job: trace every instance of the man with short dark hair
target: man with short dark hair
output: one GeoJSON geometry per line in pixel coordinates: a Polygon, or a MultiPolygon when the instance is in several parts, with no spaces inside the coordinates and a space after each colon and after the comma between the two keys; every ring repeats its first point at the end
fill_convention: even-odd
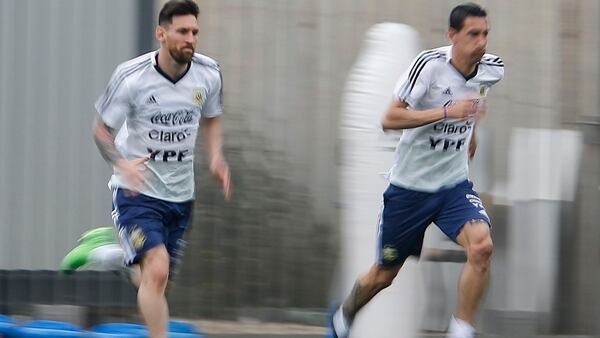
{"type": "Polygon", "coordinates": [[[419,256],[426,228],[433,222],[450,238],[464,248],[468,259],[459,280],[458,310],[450,321],[449,338],[472,338],[474,334],[473,324],[476,312],[489,278],[492,243],[490,232],[490,220],[468,176],[468,160],[475,154],[476,144],[474,132],[477,121],[485,111],[485,98],[490,87],[502,79],[504,73],[503,62],[499,57],[486,53],[489,28],[486,11],[472,2],[455,7],[450,14],[448,37],[453,44],[420,53],[400,80],[394,92],[394,99],[382,121],[383,129],[404,130],[396,150],[396,161],[390,172],[390,184],[383,196],[383,206],[379,223],[377,261],[368,272],[357,280],[349,296],[332,315],[330,337],[341,338],[348,337],[353,320],[360,309],[382,290],[390,285],[408,256],[419,256]]]}
{"type": "Polygon", "coordinates": [[[115,169],[109,185],[113,192],[113,216],[126,264],[140,266],[138,305],[153,338],[167,338],[168,307],[165,296],[166,285],[181,257],[185,244],[183,235],[189,225],[194,189],[193,159],[196,137],[200,128],[205,142],[211,171],[222,186],[226,200],[230,195],[230,177],[229,168],[222,154],[221,118],[222,110],[222,80],[219,65],[213,60],[195,52],[199,28],[197,20],[199,12],[197,4],[191,0],[171,0],[165,4],[160,12],[155,34],[160,45],[159,49],[120,64],[112,76],[105,91],[95,104],[98,115],[94,133],[96,143],[102,155],[115,169]]]}

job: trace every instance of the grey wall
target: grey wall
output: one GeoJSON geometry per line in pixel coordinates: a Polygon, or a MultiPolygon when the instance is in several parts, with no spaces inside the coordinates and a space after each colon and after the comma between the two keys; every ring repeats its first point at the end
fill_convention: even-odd
{"type": "Polygon", "coordinates": [[[0,269],[56,269],[63,255],[71,248],[81,231],[96,226],[110,224],[110,195],[106,185],[110,170],[98,154],[91,137],[92,120],[94,115],[93,102],[102,91],[116,63],[135,55],[137,48],[136,1],[102,0],[88,1],[66,0],[45,1],[27,0],[1,0],[0,5],[0,40],[3,44],[0,57],[0,269]]]}

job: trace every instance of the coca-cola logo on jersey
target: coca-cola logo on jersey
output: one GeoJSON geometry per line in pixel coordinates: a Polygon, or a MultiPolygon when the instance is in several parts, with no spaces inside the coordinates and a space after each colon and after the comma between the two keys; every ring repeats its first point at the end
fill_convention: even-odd
{"type": "Polygon", "coordinates": [[[188,124],[192,123],[194,119],[194,112],[190,110],[180,110],[168,113],[158,112],[151,117],[150,120],[152,124],[156,124],[168,126],[174,126],[188,124]]]}

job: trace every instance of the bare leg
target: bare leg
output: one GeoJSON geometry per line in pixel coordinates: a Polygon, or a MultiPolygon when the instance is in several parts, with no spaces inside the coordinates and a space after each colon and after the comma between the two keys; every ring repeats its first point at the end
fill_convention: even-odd
{"type": "Polygon", "coordinates": [[[128,274],[129,272],[129,278],[133,285],[138,289],[139,289],[141,282],[142,275],[141,274],[141,269],[139,265],[134,265],[129,268],[128,274]]]}
{"type": "Polygon", "coordinates": [[[144,257],[141,266],[141,282],[138,291],[138,304],[142,315],[149,329],[151,338],[167,338],[167,327],[169,312],[165,294],[165,290],[168,278],[169,270],[169,256],[164,246],[159,246],[148,251],[144,257]]]}
{"type": "Polygon", "coordinates": [[[476,313],[488,283],[490,272],[490,264],[493,245],[488,224],[484,222],[466,223],[457,239],[458,243],[464,247],[467,253],[467,261],[461,274],[458,287],[458,302],[457,317],[462,320],[472,325],[475,319],[476,313]]]}
{"type": "Polygon", "coordinates": [[[343,315],[350,325],[359,311],[363,307],[376,295],[382,290],[389,286],[401,268],[401,265],[389,268],[374,265],[368,272],[357,280],[351,292],[342,305],[343,315]]]}

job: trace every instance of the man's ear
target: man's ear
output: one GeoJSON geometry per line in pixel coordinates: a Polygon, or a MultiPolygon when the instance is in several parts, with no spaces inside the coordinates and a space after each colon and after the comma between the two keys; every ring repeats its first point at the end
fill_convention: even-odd
{"type": "Polygon", "coordinates": [[[165,38],[166,32],[165,28],[158,24],[155,30],[155,36],[157,41],[161,43],[164,42],[165,38]]]}
{"type": "Polygon", "coordinates": [[[447,32],[447,36],[450,41],[454,42],[454,38],[458,31],[455,29],[451,27],[449,27],[447,32]]]}

